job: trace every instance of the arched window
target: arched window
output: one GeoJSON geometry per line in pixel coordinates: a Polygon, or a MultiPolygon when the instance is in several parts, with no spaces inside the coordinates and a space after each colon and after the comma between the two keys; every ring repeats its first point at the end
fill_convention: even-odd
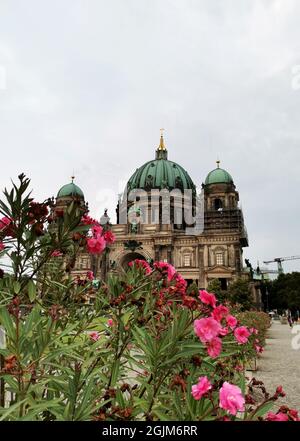
{"type": "Polygon", "coordinates": [[[220,198],[216,198],[214,201],[214,209],[217,211],[222,209],[223,207],[222,200],[220,198]]]}

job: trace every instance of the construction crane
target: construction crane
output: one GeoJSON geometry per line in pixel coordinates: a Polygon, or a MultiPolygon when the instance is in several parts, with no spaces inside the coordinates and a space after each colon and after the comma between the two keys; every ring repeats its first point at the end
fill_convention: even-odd
{"type": "Polygon", "coordinates": [[[278,267],[278,272],[279,274],[283,274],[284,272],[282,262],[285,261],[296,260],[300,259],[300,256],[290,256],[288,257],[282,257],[276,258],[272,260],[268,261],[264,261],[264,264],[268,264],[267,265],[271,263],[276,262],[278,267]]]}

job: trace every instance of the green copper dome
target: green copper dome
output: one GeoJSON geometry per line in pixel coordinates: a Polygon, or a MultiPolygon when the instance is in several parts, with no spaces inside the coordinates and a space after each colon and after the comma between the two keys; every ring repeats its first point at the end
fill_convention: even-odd
{"type": "Polygon", "coordinates": [[[178,164],[167,159],[167,151],[164,145],[162,136],[161,139],[160,145],[156,152],[156,160],[149,161],[136,170],[127,183],[127,190],[128,192],[134,189],[143,189],[147,190],[156,189],[161,189],[166,188],[171,190],[177,188],[182,190],[187,189],[195,190],[195,185],[187,172],[178,164]]]}
{"type": "Polygon", "coordinates": [[[84,195],[82,191],[77,185],[72,182],[71,183],[64,185],[59,191],[57,195],[57,198],[63,197],[76,196],[84,199],[84,195]]]}
{"type": "Polygon", "coordinates": [[[205,181],[205,185],[220,183],[225,183],[229,184],[234,182],[231,176],[227,171],[223,169],[218,167],[210,172],[207,176],[205,181]]]}

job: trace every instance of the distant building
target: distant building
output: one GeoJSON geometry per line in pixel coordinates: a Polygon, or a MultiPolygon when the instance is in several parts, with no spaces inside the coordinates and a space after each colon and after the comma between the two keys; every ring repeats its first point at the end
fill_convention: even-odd
{"type": "MultiPolygon", "coordinates": [[[[75,265],[73,272],[78,275],[83,274],[92,269],[96,278],[105,278],[107,273],[125,270],[133,259],[162,260],[173,264],[189,283],[195,282],[201,288],[205,288],[212,279],[219,279],[224,290],[232,280],[242,275],[243,269],[243,247],[248,247],[248,239],[241,208],[239,206],[239,195],[231,175],[219,166],[221,161],[217,161],[217,167],[208,174],[198,194],[193,181],[186,170],[178,164],[169,160],[162,135],[159,146],[156,150],[155,159],[149,161],[137,169],[130,178],[117,208],[117,223],[110,227],[117,238],[115,242],[101,258],[94,258],[85,253],[81,254],[75,265]],[[195,230],[195,221],[190,217],[195,215],[199,204],[203,206],[203,215],[200,220],[200,231],[195,230]],[[171,191],[170,204],[167,204],[162,195],[171,191]],[[134,194],[138,195],[135,201],[127,200],[134,194]],[[186,204],[189,208],[184,212],[186,204]]],[[[84,206],[84,195],[80,188],[72,182],[59,190],[56,201],[56,208],[63,207],[75,198],[84,206]]],[[[106,212],[101,222],[109,221],[106,212]]]]}

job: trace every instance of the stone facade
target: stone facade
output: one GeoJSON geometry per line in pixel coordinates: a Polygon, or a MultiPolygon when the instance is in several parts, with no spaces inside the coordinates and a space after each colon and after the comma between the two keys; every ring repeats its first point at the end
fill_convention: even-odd
{"type": "MultiPolygon", "coordinates": [[[[117,240],[113,243],[101,257],[92,257],[85,253],[81,254],[76,262],[73,273],[78,276],[86,274],[87,270],[92,270],[96,278],[105,279],[109,272],[118,272],[126,270],[129,262],[135,259],[143,259],[151,261],[161,260],[173,264],[178,272],[190,283],[194,282],[201,288],[207,288],[209,282],[214,279],[220,279],[222,288],[226,289],[229,283],[237,277],[241,276],[243,271],[243,247],[248,246],[248,240],[241,208],[239,206],[239,194],[229,173],[219,167],[219,161],[217,161],[217,168],[209,173],[202,187],[201,198],[203,206],[203,227],[201,231],[194,235],[182,219],[179,223],[177,215],[180,204],[173,198],[170,207],[170,222],[164,222],[162,212],[162,198],[157,198],[157,205],[153,205],[152,190],[179,190],[183,191],[182,202],[186,199],[184,191],[189,189],[193,214],[198,196],[193,183],[187,172],[179,165],[167,159],[167,152],[162,136],[160,145],[156,151],[156,158],[138,169],[128,182],[129,190],[142,188],[145,197],[139,199],[139,209],[144,221],[133,225],[129,218],[130,213],[135,209],[137,203],[128,202],[128,190],[126,189],[123,196],[126,200],[125,208],[118,204],[117,211],[117,223],[110,226],[117,240]]],[[[63,207],[68,202],[65,196],[57,199],[57,208],[63,207]]],[[[66,186],[61,189],[59,194],[65,195],[66,186]]]]}

